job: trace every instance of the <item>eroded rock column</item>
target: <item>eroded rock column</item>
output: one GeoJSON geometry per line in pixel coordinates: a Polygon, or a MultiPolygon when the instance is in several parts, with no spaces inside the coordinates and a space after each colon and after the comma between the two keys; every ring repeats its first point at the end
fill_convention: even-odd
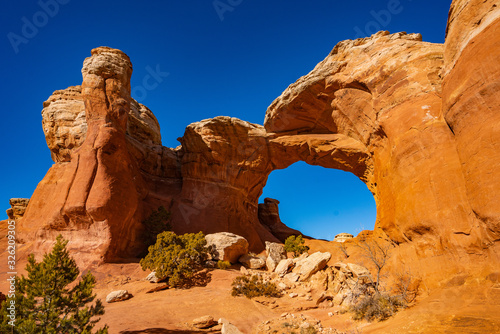
{"type": "Polygon", "coordinates": [[[130,79],[132,72],[132,66],[128,57],[121,51],[105,47],[92,49],[92,56],[85,60],[82,70],[83,81],[81,89],[81,97],[84,103],[87,128],[85,140],[79,148],[64,153],[71,156],[63,158],[69,162],[54,165],[37,188],[33,197],[33,205],[29,206],[23,225],[24,231],[35,234],[35,249],[43,250],[50,247],[51,243],[59,233],[70,240],[69,248],[79,255],[79,261],[84,263],[88,261],[113,261],[136,256],[142,245],[138,240],[142,216],[142,199],[147,195],[136,161],[129,154],[126,137],[127,123],[130,110],[130,79]]]}

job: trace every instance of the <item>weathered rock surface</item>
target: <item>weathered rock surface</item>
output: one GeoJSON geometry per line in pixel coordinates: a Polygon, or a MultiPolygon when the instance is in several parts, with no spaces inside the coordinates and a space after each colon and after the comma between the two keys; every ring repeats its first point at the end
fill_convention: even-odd
{"type": "Polygon", "coordinates": [[[263,268],[266,264],[265,260],[257,256],[253,256],[248,254],[244,254],[246,255],[241,256],[238,261],[239,262],[248,268],[253,269],[258,269],[263,268]]]}
{"type": "Polygon", "coordinates": [[[270,242],[266,242],[266,252],[267,256],[266,261],[266,266],[268,271],[274,271],[281,260],[286,259],[286,253],[284,249],[284,245],[277,243],[270,242]]]}
{"type": "Polygon", "coordinates": [[[227,319],[222,318],[218,320],[218,323],[222,325],[221,332],[223,334],[243,334],[237,327],[230,323],[227,319]]]}
{"type": "Polygon", "coordinates": [[[341,233],[336,235],[333,241],[338,242],[345,242],[345,241],[353,238],[354,236],[352,234],[346,233],[341,233]]]}
{"type": "Polygon", "coordinates": [[[496,176],[500,167],[500,115],[499,111],[500,101],[499,93],[500,87],[500,44],[499,40],[500,26],[500,6],[497,0],[454,0],[449,15],[444,54],[443,84],[442,89],[444,118],[453,133],[465,186],[465,195],[471,207],[465,207],[466,212],[477,220],[472,224],[465,224],[461,221],[453,224],[453,232],[463,237],[455,243],[472,243],[477,250],[491,246],[500,236],[500,208],[497,204],[500,200],[500,178],[496,176]]]}
{"type": "Polygon", "coordinates": [[[146,280],[152,283],[156,283],[160,282],[160,279],[156,276],[156,272],[154,271],[152,271],[146,278],[146,280]]]}
{"type": "Polygon", "coordinates": [[[318,271],[324,269],[331,257],[331,254],[327,252],[321,253],[323,252],[316,252],[304,258],[297,262],[292,272],[299,274],[301,282],[309,278],[318,271]]]}
{"type": "Polygon", "coordinates": [[[57,90],[43,103],[42,118],[42,125],[48,147],[50,149],[52,158],[54,162],[61,162],[70,161],[72,150],[81,146],[86,137],[87,127],[84,102],[81,92],[81,86],[71,86],[64,90],[57,90]]]}
{"type": "Polygon", "coordinates": [[[214,252],[215,260],[228,261],[232,263],[237,263],[240,257],[248,253],[248,243],[246,239],[238,235],[232,233],[224,232],[218,232],[220,233],[209,234],[205,236],[207,243],[207,247],[212,248],[214,252]]]}
{"type": "Polygon", "coordinates": [[[351,263],[347,263],[346,266],[346,268],[341,268],[346,272],[351,272],[354,278],[358,278],[358,277],[370,275],[370,273],[368,269],[359,265],[351,263]]]}
{"type": "Polygon", "coordinates": [[[112,292],[107,295],[106,300],[107,303],[110,303],[122,301],[132,298],[132,295],[127,292],[129,291],[125,290],[118,290],[112,292]]]}
{"type": "Polygon", "coordinates": [[[258,220],[257,211],[257,203],[264,184],[272,168],[267,147],[266,132],[263,126],[249,123],[235,118],[225,117],[218,117],[189,125],[180,141],[182,145],[182,189],[179,200],[173,208],[173,220],[177,222],[181,233],[204,230],[207,234],[224,230],[243,236],[249,241],[250,249],[259,251],[264,248],[263,240],[278,241],[258,220]]]}
{"type": "MultiPolygon", "coordinates": [[[[420,230],[421,221],[428,221],[437,212],[423,209],[435,205],[428,183],[430,174],[444,174],[436,181],[446,188],[450,181],[460,185],[460,178],[449,170],[441,170],[442,162],[427,157],[436,156],[451,160],[448,165],[458,169],[459,165],[449,129],[440,117],[440,73],[442,66],[443,45],[421,42],[421,35],[400,33],[391,35],[386,32],[380,32],[369,38],[340,42],[332,51],[327,58],[317,65],[314,70],[291,85],[284,92],[269,108],[266,115],[265,126],[267,131],[277,133],[277,138],[269,141],[282,147],[283,154],[277,154],[276,159],[283,167],[298,160],[325,167],[340,169],[351,172],[365,182],[376,198],[378,218],[377,224],[395,240],[402,241],[411,239],[414,229],[420,230]],[[382,175],[391,175],[390,181],[382,175]],[[409,109],[414,113],[408,118],[409,109]],[[449,157],[441,153],[449,151],[449,157]]],[[[456,203],[458,194],[448,194],[440,199],[444,203],[456,203]]],[[[456,218],[456,214],[452,214],[446,209],[450,221],[456,218]]]]}
{"type": "Polygon", "coordinates": [[[29,202],[29,199],[23,198],[13,198],[9,200],[9,204],[11,205],[11,208],[7,209],[6,212],[9,219],[13,219],[15,220],[23,217],[29,202]]]}
{"type": "MultiPolygon", "coordinates": [[[[87,124],[85,107],[82,95],[82,90],[81,86],[72,86],[65,89],[56,91],[43,103],[42,118],[42,124],[46,140],[54,162],[67,162],[71,160],[71,153],[82,145],[86,137],[87,131],[87,124]]],[[[131,98],[129,116],[126,130],[127,140],[136,145],[148,146],[161,146],[161,137],[159,124],[155,116],[147,107],[131,98]]],[[[148,147],[148,149],[155,149],[152,147],[148,147]]]]}
{"type": "Polygon", "coordinates": [[[281,277],[285,276],[291,269],[294,265],[294,260],[292,259],[282,259],[276,267],[274,271],[276,273],[281,277]]]}
{"type": "MultiPolygon", "coordinates": [[[[70,240],[68,248],[78,253],[79,262],[111,261],[136,256],[143,246],[138,239],[143,215],[142,199],[148,195],[138,165],[129,152],[126,133],[130,108],[130,79],[132,68],[129,58],[119,50],[102,47],[92,50],[92,56],[84,61],[82,70],[83,82],[81,88],[81,97],[85,106],[87,129],[84,142],[76,150],[71,150],[71,145],[77,144],[78,140],[69,140],[69,150],[51,152],[56,161],[67,161],[70,154],[69,162],[55,164],[49,171],[34,193],[22,222],[21,230],[25,237],[35,241],[34,247],[42,253],[48,249],[58,233],[70,240]],[[45,203],[50,197],[50,204],[45,203]]],[[[53,138],[66,138],[62,133],[71,126],[59,126],[53,138]]],[[[76,90],[71,89],[72,94],[76,94],[76,90]]],[[[70,108],[75,110],[77,103],[70,108]]],[[[58,122],[56,116],[53,121],[58,122]]]]}
{"type": "MultiPolygon", "coordinates": [[[[326,272],[328,276],[327,290],[321,299],[325,300],[328,295],[335,305],[339,305],[348,306],[352,303],[361,295],[369,295],[374,293],[373,280],[369,271],[367,268],[351,263],[337,263],[332,267],[327,268],[326,272]]],[[[322,301],[319,299],[318,303],[322,301]]]]}

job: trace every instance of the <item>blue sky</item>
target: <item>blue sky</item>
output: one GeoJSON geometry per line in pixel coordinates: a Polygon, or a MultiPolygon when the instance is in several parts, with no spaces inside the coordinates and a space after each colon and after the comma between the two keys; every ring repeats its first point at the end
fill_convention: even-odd
{"type": "MultiPolygon", "coordinates": [[[[81,66],[91,49],[102,45],[120,49],[130,56],[134,67],[131,85],[133,96],[152,110],[160,122],[164,146],[175,147],[187,124],[220,115],[237,117],[247,121],[262,124],[267,106],[290,84],[309,72],[341,40],[367,36],[379,30],[419,32],[425,41],[440,43],[444,41],[447,14],[451,1],[408,0],[356,1],[317,0],[301,1],[226,0],[170,1],[166,0],[140,1],[51,0],[31,1],[5,1],[0,15],[1,39],[1,58],[2,128],[0,135],[0,152],[2,159],[0,170],[0,219],[11,197],[30,197],[52,163],[41,127],[41,104],[56,90],[81,83],[81,66]],[[152,68],[165,74],[153,90],[145,90],[142,82],[152,68]]],[[[375,221],[375,205],[372,196],[362,182],[351,174],[298,163],[285,170],[272,172],[263,195],[279,199],[283,222],[314,236],[330,239],[338,232],[358,233],[361,229],[372,228],[375,221]]]]}

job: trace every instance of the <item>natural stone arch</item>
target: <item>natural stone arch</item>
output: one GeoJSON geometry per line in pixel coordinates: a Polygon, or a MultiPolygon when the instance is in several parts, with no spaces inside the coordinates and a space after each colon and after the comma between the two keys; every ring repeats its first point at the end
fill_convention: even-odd
{"type": "MultiPolygon", "coordinates": [[[[69,246],[92,259],[112,260],[134,255],[129,252],[139,247],[140,221],[161,204],[171,209],[174,226],[178,232],[229,231],[245,235],[255,250],[262,249],[264,240],[276,240],[275,236],[258,222],[257,201],[270,173],[300,160],[316,165],[352,172],[365,182],[374,195],[377,205],[376,230],[384,233],[396,243],[411,242],[417,256],[426,257],[443,254],[448,248],[477,250],[497,239],[498,230],[493,207],[474,199],[475,211],[471,208],[468,191],[478,195],[484,187],[477,186],[465,172],[469,163],[463,147],[468,147],[468,136],[452,133],[442,113],[450,109],[446,117],[455,132],[468,124],[455,124],[456,117],[467,105],[455,110],[449,104],[455,88],[450,80],[446,88],[444,111],[441,98],[442,74],[449,75],[457,71],[449,68],[443,72],[443,45],[422,42],[420,35],[414,34],[380,32],[369,38],[340,42],[314,70],[291,85],[269,106],[263,127],[228,117],[218,117],[189,125],[181,140],[182,146],[173,150],[161,146],[158,128],[149,133],[141,124],[157,124],[154,116],[138,105],[135,109],[145,111],[136,113],[129,92],[131,67],[127,56],[117,50],[98,48],[84,65],[84,89],[66,89],[59,97],[54,94],[50,105],[62,104],[75,111],[75,123],[65,124],[66,118],[58,118],[59,106],[51,114],[49,104],[44,110],[44,131],[56,162],[34,193],[20,227],[20,236],[27,242],[33,241],[38,251],[46,249],[55,235],[63,231],[71,241],[69,246]],[[97,163],[89,139],[102,132],[110,135],[98,142],[97,163]],[[86,127],[80,126],[82,101],[85,101],[86,127]],[[95,61],[102,53],[110,57],[105,61],[95,61]],[[72,138],[75,126],[83,133],[72,138]],[[88,155],[90,164],[77,164],[88,155]],[[124,159],[109,159],[111,153],[124,159]],[[45,204],[46,198],[53,198],[49,206],[45,204]],[[484,214],[483,207],[494,213],[484,214]],[[140,127],[130,126],[137,121],[140,127]]],[[[497,77],[492,69],[488,77],[492,83],[497,77]]],[[[487,95],[493,99],[496,91],[492,88],[487,95]]],[[[488,186],[489,178],[485,177],[480,185],[488,186]]],[[[485,59],[477,67],[484,71],[485,59]]],[[[457,61],[458,69],[468,67],[457,61]]]]}
{"type": "Polygon", "coordinates": [[[276,169],[271,172],[259,200],[259,219],[262,224],[270,226],[273,234],[281,240],[285,240],[291,235],[290,231],[283,231],[284,226],[295,229],[295,235],[302,234],[314,239],[333,240],[336,234],[346,232],[373,231],[376,219],[376,202],[373,194],[362,180],[351,172],[346,172],[340,168],[326,167],[316,164],[310,164],[301,160],[281,169],[276,169]]]}
{"type": "Polygon", "coordinates": [[[277,154],[271,159],[280,169],[297,160],[352,172],[365,182],[374,195],[377,205],[377,227],[398,243],[408,241],[425,234],[433,237],[451,239],[450,235],[458,230],[469,231],[473,222],[467,214],[468,205],[464,195],[464,184],[452,136],[442,115],[440,94],[443,51],[442,45],[421,42],[421,35],[401,33],[390,35],[383,31],[369,38],[340,42],[327,57],[307,75],[288,87],[271,105],[267,111],[264,125],[270,138],[270,145],[277,154]],[[443,192],[450,184],[456,185],[457,193],[443,192]],[[454,232],[447,228],[452,225],[454,232]]]}

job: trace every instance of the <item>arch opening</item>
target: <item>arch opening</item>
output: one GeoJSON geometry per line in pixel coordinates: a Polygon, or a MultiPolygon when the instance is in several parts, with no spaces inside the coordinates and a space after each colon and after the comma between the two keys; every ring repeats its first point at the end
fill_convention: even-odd
{"type": "Polygon", "coordinates": [[[279,213],[281,221],[289,227],[295,229],[308,236],[319,239],[333,240],[338,233],[349,233],[355,236],[363,230],[374,230],[377,214],[375,199],[365,183],[352,173],[336,169],[326,168],[299,161],[284,169],[274,170],[269,176],[267,182],[259,199],[259,203],[263,203],[265,198],[271,198],[279,201],[279,213]]]}

